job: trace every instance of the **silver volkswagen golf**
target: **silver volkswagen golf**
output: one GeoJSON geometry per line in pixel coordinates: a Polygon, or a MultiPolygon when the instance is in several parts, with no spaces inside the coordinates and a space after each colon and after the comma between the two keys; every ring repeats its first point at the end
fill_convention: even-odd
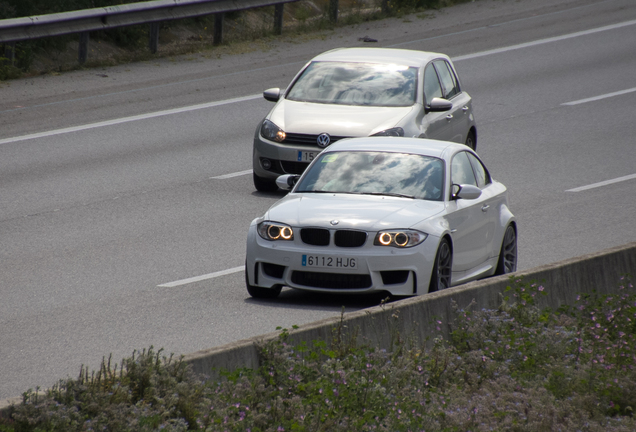
{"type": "Polygon", "coordinates": [[[411,50],[380,48],[343,48],[325,52],[309,61],[294,78],[286,90],[275,88],[264,91],[264,99],[277,103],[255,130],[253,152],[253,179],[255,188],[260,191],[277,190],[276,179],[280,174],[301,174],[312,160],[327,146],[341,138],[372,136],[399,136],[435,139],[465,144],[476,150],[477,134],[470,96],[463,88],[450,58],[444,54],[411,50]]]}

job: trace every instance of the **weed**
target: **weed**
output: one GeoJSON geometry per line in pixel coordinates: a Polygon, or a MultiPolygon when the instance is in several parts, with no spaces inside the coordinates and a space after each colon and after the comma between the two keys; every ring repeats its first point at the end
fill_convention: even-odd
{"type": "MultiPolygon", "coordinates": [[[[213,41],[214,15],[165,22],[161,24],[158,53],[152,54],[148,49],[149,29],[147,25],[137,25],[91,32],[88,58],[85,64],[79,64],[77,53],[78,35],[71,35],[46,38],[16,43],[15,56],[11,65],[3,66],[0,59],[0,80],[15,79],[21,76],[107,66],[204,51],[211,51],[215,53],[203,55],[219,57],[228,54],[235,54],[267,48],[275,37],[273,26],[274,5],[242,11],[235,11],[224,14],[223,44],[217,46],[213,41]]],[[[302,0],[285,4],[283,21],[285,38],[325,37],[323,33],[342,26],[354,25],[391,16],[399,16],[428,9],[436,9],[465,1],[463,0],[338,0],[338,23],[331,20],[332,1],[328,0],[309,1],[302,0]]],[[[0,19],[39,15],[138,2],[138,0],[52,0],[44,2],[39,0],[0,0],[0,19]]]]}
{"type": "Polygon", "coordinates": [[[420,345],[412,338],[398,333],[399,307],[383,303],[382,307],[389,312],[390,350],[359,343],[358,330],[347,327],[344,312],[328,339],[292,345],[296,328],[279,328],[279,337],[259,345],[260,368],[225,371],[219,381],[204,382],[193,375],[183,361],[151,348],[137,352],[118,366],[105,357],[99,370],[90,373],[83,366],[77,379],[62,381],[49,391],[25,391],[22,403],[15,406],[10,418],[0,418],[0,432],[119,430],[152,431],[156,430],[251,431],[475,431],[500,430],[523,431],[634,431],[636,426],[633,414],[636,386],[636,293],[628,279],[622,280],[616,295],[581,295],[575,304],[555,311],[540,309],[538,300],[546,291],[543,286],[512,277],[498,309],[476,311],[473,303],[464,308],[453,305],[454,317],[448,324],[437,320],[434,328],[450,327],[450,338],[435,335],[431,345],[420,345]]]}

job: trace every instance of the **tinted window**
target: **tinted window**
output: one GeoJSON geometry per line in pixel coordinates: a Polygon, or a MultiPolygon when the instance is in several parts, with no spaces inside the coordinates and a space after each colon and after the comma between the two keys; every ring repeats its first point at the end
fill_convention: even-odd
{"type": "Polygon", "coordinates": [[[442,60],[438,60],[434,62],[434,63],[439,74],[442,84],[444,88],[444,97],[448,99],[460,92],[459,91],[456,78],[449,65],[446,61],[442,60]]]}
{"type": "Polygon", "coordinates": [[[321,154],[318,159],[308,170],[294,191],[298,192],[335,193],[403,195],[415,198],[431,200],[442,200],[444,171],[442,160],[435,158],[412,154],[383,152],[333,152],[321,154]]]}
{"type": "Polygon", "coordinates": [[[471,153],[467,153],[477,179],[479,188],[491,183],[491,180],[488,172],[479,159],[471,153]]]}
{"type": "Polygon", "coordinates": [[[468,184],[472,185],[477,186],[477,181],[476,181],[472,166],[468,158],[468,152],[461,152],[454,156],[451,165],[451,182],[454,184],[468,184]]]}
{"type": "Polygon", "coordinates": [[[302,73],[285,97],[290,100],[308,102],[349,105],[378,106],[410,106],[414,104],[417,87],[417,68],[405,66],[364,63],[330,62],[312,62],[302,73]]]}
{"type": "Polygon", "coordinates": [[[436,70],[431,63],[425,68],[424,85],[424,89],[425,95],[426,105],[430,105],[432,99],[436,97],[443,97],[443,93],[436,70]]]}

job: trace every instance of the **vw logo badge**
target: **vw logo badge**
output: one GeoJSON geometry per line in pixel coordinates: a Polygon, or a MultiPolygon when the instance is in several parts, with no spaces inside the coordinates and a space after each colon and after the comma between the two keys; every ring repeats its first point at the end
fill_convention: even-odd
{"type": "Polygon", "coordinates": [[[330,223],[333,227],[334,226],[339,224],[339,221],[337,220],[334,220],[330,221],[330,223]]]}
{"type": "Polygon", "coordinates": [[[330,143],[331,141],[330,137],[327,133],[323,133],[319,135],[318,134],[317,141],[318,146],[322,147],[323,148],[327,147],[330,143]]]}

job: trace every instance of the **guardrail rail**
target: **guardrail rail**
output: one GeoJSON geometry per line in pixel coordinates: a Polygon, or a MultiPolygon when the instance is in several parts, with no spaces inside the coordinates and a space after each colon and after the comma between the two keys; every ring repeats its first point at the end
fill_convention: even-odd
{"type": "MultiPolygon", "coordinates": [[[[223,17],[225,13],[270,6],[274,6],[273,28],[276,34],[282,34],[284,4],[301,0],[155,0],[144,2],[44,15],[0,20],[0,44],[5,45],[5,60],[13,64],[15,57],[15,43],[28,40],[71,34],[79,34],[79,47],[78,60],[81,65],[87,61],[89,37],[90,31],[106,30],[133,25],[150,24],[149,50],[155,54],[158,48],[159,32],[161,22],[210,15],[215,15],[213,41],[215,45],[222,43],[223,35],[223,17]]],[[[337,19],[338,0],[329,0],[329,14],[334,23],[337,19]]]]}

